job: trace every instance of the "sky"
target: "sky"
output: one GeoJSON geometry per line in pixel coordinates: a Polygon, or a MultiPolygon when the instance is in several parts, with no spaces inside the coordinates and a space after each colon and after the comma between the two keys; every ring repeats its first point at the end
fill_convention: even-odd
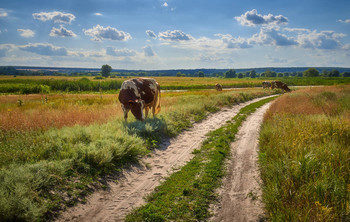
{"type": "Polygon", "coordinates": [[[350,0],[224,0],[57,0],[0,0],[0,65],[91,68],[98,68],[107,63],[114,69],[142,69],[146,70],[214,68],[223,69],[271,67],[350,67],[350,0]]]}

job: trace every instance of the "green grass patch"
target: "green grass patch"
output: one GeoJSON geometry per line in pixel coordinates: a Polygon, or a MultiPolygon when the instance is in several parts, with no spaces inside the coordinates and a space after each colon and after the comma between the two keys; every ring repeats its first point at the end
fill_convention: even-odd
{"type": "Polygon", "coordinates": [[[215,191],[221,184],[221,178],[225,175],[224,162],[230,152],[230,144],[234,141],[238,128],[247,117],[247,116],[266,103],[272,101],[276,97],[271,97],[249,105],[241,109],[239,113],[230,121],[224,126],[210,133],[200,149],[194,151],[194,158],[178,171],[174,173],[159,186],[155,190],[147,199],[147,204],[135,210],[126,217],[126,221],[205,221],[210,215],[209,206],[216,198],[215,191]]]}
{"type": "MultiPolygon", "coordinates": [[[[259,160],[261,168],[261,175],[263,182],[263,201],[270,221],[350,221],[350,135],[349,102],[350,94],[349,87],[335,88],[320,89],[315,92],[310,92],[311,103],[301,104],[301,99],[294,100],[294,106],[300,107],[301,111],[296,110],[290,114],[291,110],[285,111],[276,110],[263,124],[260,136],[260,146],[259,160]],[[317,114],[303,114],[301,110],[309,110],[319,106],[323,107],[317,114]]],[[[290,102],[287,97],[283,99],[285,105],[290,102]]],[[[306,96],[301,93],[297,97],[306,96]]]]}

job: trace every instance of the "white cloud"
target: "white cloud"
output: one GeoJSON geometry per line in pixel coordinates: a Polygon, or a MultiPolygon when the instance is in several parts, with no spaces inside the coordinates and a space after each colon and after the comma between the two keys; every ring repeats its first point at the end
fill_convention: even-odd
{"type": "Polygon", "coordinates": [[[146,57],[151,57],[155,56],[155,52],[154,54],[152,47],[151,49],[151,46],[145,46],[144,48],[143,46],[144,53],[146,57]]]}
{"type": "Polygon", "coordinates": [[[2,8],[0,8],[0,17],[4,17],[8,16],[8,14],[6,10],[2,8]]]}
{"type": "Polygon", "coordinates": [[[30,44],[22,46],[17,47],[22,50],[34,53],[41,55],[48,56],[67,56],[68,54],[66,48],[54,46],[54,45],[47,43],[36,43],[34,44],[30,43],[30,44]]]}
{"type": "Polygon", "coordinates": [[[171,31],[170,30],[163,32],[159,33],[158,37],[162,40],[173,41],[186,41],[194,39],[191,35],[185,33],[179,30],[175,30],[171,31]]]}
{"type": "Polygon", "coordinates": [[[95,16],[102,16],[102,14],[100,13],[94,13],[95,16]]]}
{"type": "Polygon", "coordinates": [[[127,49],[116,49],[113,47],[107,47],[106,50],[106,54],[109,55],[113,56],[120,57],[135,56],[136,54],[137,53],[133,50],[127,49]]]}
{"type": "Polygon", "coordinates": [[[282,15],[275,16],[271,14],[265,15],[258,14],[257,10],[256,9],[252,9],[254,10],[248,11],[240,16],[236,16],[235,19],[240,22],[241,25],[246,26],[254,27],[258,25],[266,26],[271,25],[284,25],[288,23],[288,19],[282,15]]]}
{"type": "Polygon", "coordinates": [[[6,57],[8,51],[14,48],[14,45],[10,44],[0,44],[0,57],[6,57]]]}
{"type": "Polygon", "coordinates": [[[17,30],[20,34],[21,36],[26,38],[30,37],[34,37],[35,34],[32,30],[28,29],[17,29],[17,30]]]}
{"type": "Polygon", "coordinates": [[[57,28],[53,27],[49,35],[53,37],[76,37],[76,35],[73,31],[69,30],[68,30],[61,25],[60,28],[57,28]]]}
{"type": "Polygon", "coordinates": [[[341,20],[338,20],[338,22],[345,23],[350,23],[350,19],[343,20],[339,19],[341,20]]]}
{"type": "Polygon", "coordinates": [[[107,40],[111,40],[126,41],[132,38],[130,34],[123,31],[118,30],[109,26],[107,27],[100,26],[98,23],[96,26],[92,28],[87,30],[83,30],[85,34],[93,37],[92,40],[97,41],[101,41],[107,39],[107,40]]]}
{"type": "Polygon", "coordinates": [[[298,45],[298,43],[295,38],[286,36],[286,35],[279,32],[279,29],[274,28],[270,28],[264,27],[266,28],[261,28],[260,33],[258,33],[252,36],[253,37],[249,39],[249,41],[252,45],[254,43],[264,45],[284,46],[289,46],[298,45]]]}
{"type": "Polygon", "coordinates": [[[236,38],[235,38],[229,34],[216,34],[216,36],[220,37],[227,48],[251,48],[252,46],[253,45],[249,44],[248,40],[240,37],[236,38]]]}
{"type": "Polygon", "coordinates": [[[64,13],[57,11],[53,11],[55,12],[44,12],[36,13],[32,14],[34,19],[36,19],[42,21],[47,21],[51,20],[55,22],[53,23],[58,23],[71,24],[71,22],[75,20],[75,16],[73,14],[69,13],[64,13]]]}
{"type": "Polygon", "coordinates": [[[149,30],[147,30],[146,33],[148,36],[154,39],[158,38],[157,37],[157,36],[153,31],[149,30]]]}
{"type": "Polygon", "coordinates": [[[168,3],[166,1],[163,5],[162,3],[162,7],[168,7],[168,3]]]}
{"type": "Polygon", "coordinates": [[[319,49],[338,49],[346,47],[340,42],[340,39],[346,36],[345,34],[341,33],[336,33],[333,31],[324,31],[318,32],[315,30],[313,31],[308,32],[310,33],[302,34],[298,35],[297,41],[299,42],[300,46],[304,48],[319,49]]]}

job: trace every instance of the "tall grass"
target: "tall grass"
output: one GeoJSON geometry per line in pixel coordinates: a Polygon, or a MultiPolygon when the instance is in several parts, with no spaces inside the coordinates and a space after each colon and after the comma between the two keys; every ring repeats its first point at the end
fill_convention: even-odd
{"type": "Polygon", "coordinates": [[[270,221],[350,221],[350,117],[349,113],[350,105],[350,86],[340,86],[301,90],[296,93],[282,96],[274,103],[267,115],[261,131],[260,142],[261,147],[259,157],[263,183],[263,198],[270,221]]]}
{"type": "Polygon", "coordinates": [[[143,156],[151,149],[156,147],[162,138],[175,135],[192,125],[193,122],[204,118],[208,113],[216,111],[222,106],[240,102],[272,93],[261,90],[252,90],[252,92],[244,91],[239,92],[235,91],[194,94],[180,92],[178,97],[175,92],[168,97],[162,95],[162,113],[155,118],[148,119],[144,122],[136,122],[133,117],[129,117],[129,123],[125,124],[122,119],[122,115],[117,115],[104,124],[91,124],[87,126],[77,125],[72,127],[52,128],[45,130],[28,131],[12,130],[0,130],[0,218],[6,221],[18,220],[31,221],[48,219],[59,210],[80,201],[84,201],[84,197],[90,190],[90,184],[102,175],[120,170],[123,166],[129,164],[143,156]]]}

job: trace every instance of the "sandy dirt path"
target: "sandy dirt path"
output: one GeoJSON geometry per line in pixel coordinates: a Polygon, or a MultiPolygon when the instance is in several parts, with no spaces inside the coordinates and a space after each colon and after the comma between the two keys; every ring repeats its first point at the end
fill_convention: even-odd
{"type": "Polygon", "coordinates": [[[218,205],[212,207],[214,210],[214,216],[210,221],[231,222],[241,222],[252,221],[256,222],[263,217],[263,207],[261,201],[261,191],[259,187],[260,180],[258,168],[258,146],[259,130],[263,119],[263,115],[269,107],[271,103],[267,103],[247,118],[240,128],[236,138],[235,142],[231,144],[231,157],[227,162],[227,175],[223,181],[223,186],[219,189],[220,201],[218,205]]]}
{"type": "Polygon", "coordinates": [[[145,202],[143,198],[152,192],[155,187],[159,185],[163,178],[170,175],[174,170],[178,169],[191,159],[193,150],[199,148],[201,144],[205,139],[207,133],[220,127],[237,114],[241,108],[251,103],[261,100],[264,98],[259,98],[251,101],[225,108],[216,113],[210,115],[204,120],[195,124],[190,130],[185,131],[175,138],[167,142],[164,142],[159,149],[154,150],[150,156],[143,159],[143,166],[136,166],[123,172],[122,178],[118,182],[108,181],[108,191],[96,191],[88,198],[86,204],[80,204],[67,210],[57,221],[84,221],[97,222],[122,221],[126,214],[130,212],[133,208],[140,206],[145,202]]]}

